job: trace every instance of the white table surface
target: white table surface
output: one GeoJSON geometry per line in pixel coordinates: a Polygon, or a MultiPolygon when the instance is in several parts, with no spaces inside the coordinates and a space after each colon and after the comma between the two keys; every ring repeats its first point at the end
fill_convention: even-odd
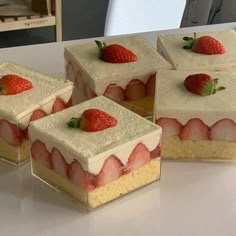
{"type": "MultiPolygon", "coordinates": [[[[29,163],[18,168],[0,162],[0,236],[48,236],[81,235],[126,236],[130,235],[192,236],[236,236],[236,163],[195,163],[173,162],[162,162],[162,179],[146,188],[112,203],[96,211],[89,213],[82,212],[69,200],[31,176],[29,163]]],[[[75,44],[84,41],[78,40],[64,42],[12,48],[0,49],[0,62],[13,61],[42,72],[63,77],[64,71],[63,50],[65,45],[75,44]]],[[[222,25],[165,31],[163,33],[216,30],[236,28],[236,23],[222,25]]],[[[150,43],[155,47],[156,35],[163,32],[151,32],[143,34],[150,43]]]]}

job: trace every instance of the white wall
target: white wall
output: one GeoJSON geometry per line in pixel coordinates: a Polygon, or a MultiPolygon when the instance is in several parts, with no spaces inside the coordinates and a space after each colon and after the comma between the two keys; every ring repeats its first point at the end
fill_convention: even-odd
{"type": "Polygon", "coordinates": [[[142,32],[167,29],[179,28],[186,0],[110,0],[107,15],[105,29],[105,36],[124,34],[142,32]]]}

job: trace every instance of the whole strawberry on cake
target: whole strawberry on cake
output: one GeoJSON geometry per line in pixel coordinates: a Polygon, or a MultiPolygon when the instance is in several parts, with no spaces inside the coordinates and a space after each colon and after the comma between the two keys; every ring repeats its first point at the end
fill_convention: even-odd
{"type": "Polygon", "coordinates": [[[151,47],[143,37],[138,35],[122,37],[107,38],[93,42],[66,47],[64,53],[66,69],[66,78],[74,82],[75,86],[73,94],[73,102],[76,104],[92,98],[96,96],[103,95],[120,104],[144,116],[152,115],[153,109],[153,102],[155,87],[156,72],[160,69],[171,69],[172,67],[155,49],[151,47]]]}
{"type": "Polygon", "coordinates": [[[154,114],[156,124],[162,127],[163,131],[162,148],[162,157],[167,159],[210,160],[236,160],[236,105],[235,101],[236,97],[235,89],[236,85],[236,73],[230,72],[212,72],[207,71],[199,73],[198,71],[161,71],[157,73],[158,79],[156,87],[155,108],[154,114]]]}
{"type": "Polygon", "coordinates": [[[83,208],[87,210],[91,210],[122,196],[132,191],[160,179],[160,154],[161,148],[160,144],[161,128],[155,124],[134,113],[103,96],[99,96],[55,114],[33,122],[30,125],[30,134],[32,165],[32,171],[35,176],[53,187],[58,189],[71,197],[83,208]]]}
{"type": "Polygon", "coordinates": [[[36,120],[53,113],[63,110],[71,105],[71,99],[73,84],[69,81],[65,81],[44,75],[13,63],[4,63],[0,65],[0,159],[18,165],[22,164],[29,159],[29,145],[28,126],[30,122],[36,120]]]}
{"type": "Polygon", "coordinates": [[[236,71],[236,53],[235,49],[236,45],[236,34],[235,30],[225,30],[227,31],[203,32],[196,32],[185,34],[181,34],[161,35],[158,37],[157,44],[158,51],[171,63],[176,70],[180,70],[217,71],[236,71]]]}

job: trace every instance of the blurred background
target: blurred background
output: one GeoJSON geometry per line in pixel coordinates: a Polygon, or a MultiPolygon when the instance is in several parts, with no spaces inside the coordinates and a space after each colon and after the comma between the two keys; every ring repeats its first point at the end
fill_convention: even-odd
{"type": "MultiPolygon", "coordinates": [[[[100,36],[106,36],[158,30],[175,28],[179,27],[184,7],[186,0],[176,0],[173,6],[173,0],[104,0],[61,0],[62,41],[77,39],[88,38],[100,36]]],[[[6,7],[12,7],[14,2],[16,8],[19,3],[23,1],[29,2],[29,0],[0,0],[0,47],[9,47],[52,42],[56,41],[56,26],[50,26],[35,28],[5,31],[3,26],[6,19],[11,20],[4,15],[6,7]]],[[[34,3],[39,5],[47,1],[39,0],[35,0],[34,3]]],[[[15,16],[10,19],[16,20],[15,16]]],[[[56,2],[59,0],[55,0],[51,2],[56,2]]],[[[53,10],[51,14],[55,14],[53,10]]]]}

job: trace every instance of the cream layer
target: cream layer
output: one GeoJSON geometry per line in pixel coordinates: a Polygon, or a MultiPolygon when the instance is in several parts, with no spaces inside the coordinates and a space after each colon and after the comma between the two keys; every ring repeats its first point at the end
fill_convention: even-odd
{"type": "Polygon", "coordinates": [[[187,121],[193,118],[200,118],[206,125],[210,126],[219,120],[226,118],[236,121],[236,89],[235,91],[236,83],[236,73],[224,72],[213,72],[201,71],[200,73],[204,73],[208,74],[214,78],[219,78],[219,86],[223,86],[227,89],[217,92],[216,94],[209,96],[200,96],[187,91],[184,85],[185,78],[189,75],[198,73],[200,71],[159,71],[157,74],[156,93],[154,109],[156,119],[161,117],[176,118],[181,124],[185,125],[187,121]]]}
{"type": "Polygon", "coordinates": [[[141,142],[145,144],[147,148],[151,151],[156,147],[160,140],[161,132],[161,128],[152,122],[149,121],[124,108],[116,103],[102,96],[100,96],[77,105],[55,114],[48,116],[43,119],[31,122],[29,129],[31,143],[38,139],[43,142],[45,141],[45,145],[49,151],[54,147],[58,147],[69,164],[75,159],[79,160],[85,169],[94,174],[98,174],[106,158],[114,154],[126,165],[129,156],[136,145],[141,142]],[[106,112],[118,120],[118,124],[114,127],[97,132],[86,132],[79,129],[72,129],[67,127],[67,122],[73,117],[79,117],[85,109],[89,109],[90,108],[97,108],[106,112]]]}

